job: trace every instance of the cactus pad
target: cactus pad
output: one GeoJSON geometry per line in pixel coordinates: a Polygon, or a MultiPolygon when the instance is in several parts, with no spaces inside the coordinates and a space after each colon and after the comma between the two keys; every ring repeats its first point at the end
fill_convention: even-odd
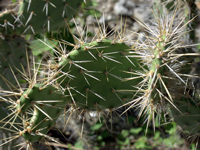
{"type": "Polygon", "coordinates": [[[19,13],[20,21],[24,23],[23,24],[21,28],[19,28],[19,30],[26,34],[31,33],[35,34],[40,33],[48,32],[51,31],[56,30],[61,27],[66,25],[66,21],[68,21],[73,18],[72,17],[78,13],[79,7],[83,0],[55,0],[27,0],[23,0],[20,5],[19,13]]]}
{"type": "Polygon", "coordinates": [[[131,48],[127,46],[123,43],[113,43],[110,41],[105,39],[100,42],[95,41],[90,43],[84,44],[78,49],[72,51],[65,57],[63,56],[59,64],[60,66],[59,70],[60,74],[58,78],[58,81],[65,90],[65,94],[69,96],[68,98],[72,100],[77,105],[82,108],[94,109],[113,108],[117,107],[132,99],[137,90],[134,86],[135,86],[142,80],[138,79],[134,79],[129,82],[124,82],[124,78],[129,78],[135,76],[133,72],[141,69],[137,62],[137,58],[132,58],[128,57],[131,48]]]}
{"type": "Polygon", "coordinates": [[[0,84],[3,89],[8,89],[8,87],[6,84],[6,83],[10,83],[16,87],[17,85],[17,84],[16,80],[17,78],[18,82],[22,76],[22,74],[20,74],[25,72],[23,70],[27,68],[26,51],[27,45],[26,41],[22,38],[18,36],[13,36],[10,38],[0,39],[0,46],[1,44],[0,51],[0,71],[2,76],[0,78],[0,84]],[[17,71],[16,68],[20,70],[22,72],[17,71]],[[16,77],[16,79],[15,80],[14,74],[16,77]],[[23,69],[22,69],[22,65],[23,67],[23,69]],[[13,72],[11,71],[13,70],[13,72]],[[12,70],[11,69],[12,67],[12,70]],[[4,80],[5,79],[7,80],[4,80]]]}
{"type": "Polygon", "coordinates": [[[178,109],[183,113],[181,115],[180,112],[174,108],[171,109],[171,112],[173,116],[175,122],[187,133],[191,135],[199,135],[200,133],[200,106],[199,108],[200,101],[189,99],[184,98],[186,97],[181,97],[181,99],[180,100],[176,100],[175,104],[178,109]]]}

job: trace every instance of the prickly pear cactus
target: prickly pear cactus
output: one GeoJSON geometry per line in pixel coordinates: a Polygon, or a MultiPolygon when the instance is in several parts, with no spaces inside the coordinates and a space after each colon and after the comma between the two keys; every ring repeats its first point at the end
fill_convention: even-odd
{"type": "Polygon", "coordinates": [[[41,140],[46,135],[49,130],[55,123],[55,122],[59,116],[59,115],[64,109],[67,103],[68,102],[64,101],[64,96],[60,93],[58,92],[56,88],[50,85],[46,86],[40,84],[36,84],[31,88],[29,88],[25,91],[17,102],[17,106],[16,108],[19,116],[23,116],[21,117],[24,118],[23,123],[24,130],[19,133],[24,137],[25,141],[34,142],[41,140]],[[33,111],[31,115],[29,114],[30,108],[33,108],[33,111]],[[24,119],[27,118],[27,120],[24,119]]]}
{"type": "Polygon", "coordinates": [[[78,14],[80,4],[84,1],[82,0],[54,0],[24,0],[20,2],[20,7],[18,15],[19,15],[20,21],[20,22],[24,24],[18,29],[21,31],[27,34],[31,33],[32,34],[44,33],[45,32],[54,31],[63,26],[67,26],[66,22],[70,20],[74,15],[78,14]]]}
{"type": "Polygon", "coordinates": [[[117,42],[113,42],[105,39],[101,41],[96,41],[89,43],[85,43],[79,48],[72,51],[68,54],[62,56],[60,60],[59,65],[57,81],[62,87],[65,91],[65,95],[69,95],[68,97],[73,103],[82,108],[93,109],[115,108],[131,100],[136,95],[134,95],[138,90],[134,87],[142,80],[137,78],[125,83],[125,78],[135,77],[134,73],[141,69],[138,63],[138,59],[133,57],[129,57],[129,53],[131,48],[127,46],[123,43],[117,42]]]}

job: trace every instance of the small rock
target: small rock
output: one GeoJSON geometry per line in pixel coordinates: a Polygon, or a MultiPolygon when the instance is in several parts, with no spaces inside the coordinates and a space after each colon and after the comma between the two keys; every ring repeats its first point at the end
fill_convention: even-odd
{"type": "Polygon", "coordinates": [[[149,16],[150,13],[151,15],[150,11],[151,10],[146,8],[149,8],[143,5],[142,7],[138,7],[134,9],[134,17],[135,17],[142,22],[145,22],[149,16]]]}
{"type": "Polygon", "coordinates": [[[129,16],[133,15],[133,11],[135,6],[135,3],[133,1],[129,0],[120,0],[115,4],[114,9],[114,11],[116,15],[125,15],[129,16]]]}

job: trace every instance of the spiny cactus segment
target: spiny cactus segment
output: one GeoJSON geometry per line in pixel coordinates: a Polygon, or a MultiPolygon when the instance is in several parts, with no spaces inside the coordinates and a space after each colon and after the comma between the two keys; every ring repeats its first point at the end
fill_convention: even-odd
{"type": "MultiPolygon", "coordinates": [[[[187,55],[191,55],[182,47],[186,48],[192,46],[184,43],[185,38],[184,34],[181,33],[186,31],[185,30],[190,21],[186,23],[180,23],[184,16],[177,7],[174,11],[167,11],[165,7],[161,6],[163,8],[161,13],[159,12],[155,13],[155,18],[156,22],[154,24],[155,26],[151,28],[141,21],[137,20],[141,25],[144,29],[148,31],[149,35],[144,35],[145,41],[141,43],[136,44],[136,53],[143,59],[143,63],[147,66],[146,75],[145,79],[140,83],[141,93],[145,93],[139,98],[133,100],[133,104],[138,103],[140,107],[140,112],[139,116],[144,114],[148,117],[146,120],[148,124],[152,120],[154,125],[156,116],[162,118],[161,116],[168,113],[167,110],[167,104],[171,105],[178,110],[174,103],[174,99],[175,91],[180,88],[187,85],[187,75],[183,74],[190,71],[189,67],[186,68],[188,57],[187,59],[187,55]],[[179,16],[180,21],[176,20],[174,16],[179,16]],[[179,72],[185,72],[182,74],[179,72]]],[[[131,79],[126,80],[132,80],[131,79]]]]}
{"type": "Polygon", "coordinates": [[[46,86],[44,86],[40,84],[36,84],[31,88],[29,88],[25,91],[17,102],[17,107],[16,107],[18,114],[18,115],[23,116],[21,117],[27,120],[23,120],[23,123],[24,129],[21,133],[25,140],[31,142],[35,142],[40,140],[46,135],[49,130],[55,123],[59,115],[63,110],[68,102],[64,101],[64,96],[60,93],[58,92],[56,88],[50,85],[46,86]],[[33,111],[31,115],[28,113],[31,109],[33,107],[33,111]]]}
{"type": "Polygon", "coordinates": [[[58,29],[63,26],[66,26],[68,21],[75,15],[78,13],[80,4],[84,1],[82,0],[67,0],[63,1],[59,0],[43,0],[45,1],[39,0],[23,0],[20,4],[20,8],[18,14],[18,16],[22,25],[18,30],[22,31],[22,33],[29,34],[35,34],[47,32],[54,31],[58,29]]]}

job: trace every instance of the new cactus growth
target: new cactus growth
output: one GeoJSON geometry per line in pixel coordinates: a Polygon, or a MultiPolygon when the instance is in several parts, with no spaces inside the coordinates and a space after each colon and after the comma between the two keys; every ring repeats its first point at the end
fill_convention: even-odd
{"type": "Polygon", "coordinates": [[[20,116],[25,119],[23,121],[23,126],[24,128],[22,132],[21,130],[21,133],[25,140],[31,142],[35,142],[40,140],[46,135],[49,130],[55,123],[59,115],[63,110],[68,102],[64,101],[64,96],[60,93],[58,92],[56,88],[50,85],[44,86],[40,84],[36,84],[31,88],[29,88],[25,91],[17,102],[17,106],[16,108],[19,116],[20,116]],[[32,115],[28,114],[28,109],[29,111],[32,106],[33,110],[32,115]]]}

